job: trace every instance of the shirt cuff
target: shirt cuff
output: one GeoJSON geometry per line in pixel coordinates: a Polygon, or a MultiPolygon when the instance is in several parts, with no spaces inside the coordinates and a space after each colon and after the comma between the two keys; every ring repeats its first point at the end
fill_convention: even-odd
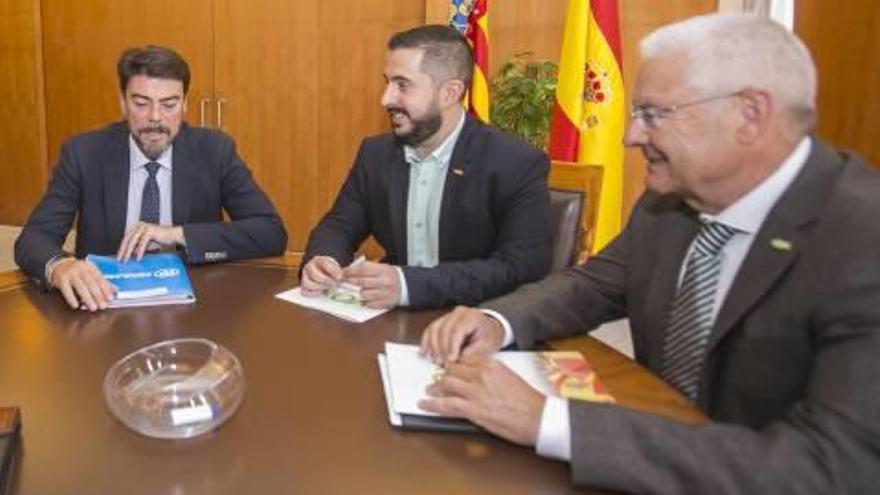
{"type": "Polygon", "coordinates": [[[479,309],[484,313],[497,320],[501,325],[504,331],[504,339],[502,343],[502,347],[506,347],[514,343],[514,337],[511,325],[510,324],[503,315],[496,311],[489,309],[479,309]]]}
{"type": "Polygon", "coordinates": [[[398,276],[400,288],[398,303],[399,306],[409,306],[408,288],[404,274],[402,268],[398,266],[395,266],[398,276]]]}
{"type": "Polygon", "coordinates": [[[44,271],[44,275],[46,282],[46,286],[50,289],[55,288],[51,281],[51,277],[57,264],[62,260],[71,257],[70,253],[62,252],[54,256],[45,264],[44,271]]]}
{"type": "Polygon", "coordinates": [[[571,439],[568,400],[559,397],[547,396],[545,402],[538,433],[535,449],[538,454],[544,457],[566,461],[571,461],[571,439]]]}

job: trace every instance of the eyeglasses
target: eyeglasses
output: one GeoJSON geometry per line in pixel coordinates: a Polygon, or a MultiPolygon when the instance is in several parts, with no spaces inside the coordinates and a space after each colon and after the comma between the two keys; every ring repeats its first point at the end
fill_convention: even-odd
{"type": "Polygon", "coordinates": [[[675,105],[663,106],[654,106],[644,105],[633,107],[630,113],[630,118],[635,121],[638,121],[647,129],[655,130],[659,128],[663,120],[669,118],[678,111],[688,107],[723,99],[742,96],[743,91],[736,92],[713,96],[693,101],[675,105]]]}

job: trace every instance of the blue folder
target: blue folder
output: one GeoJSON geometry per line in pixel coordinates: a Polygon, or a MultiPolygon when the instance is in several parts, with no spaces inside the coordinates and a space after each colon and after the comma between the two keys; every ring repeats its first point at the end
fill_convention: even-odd
{"type": "Polygon", "coordinates": [[[111,256],[88,255],[87,260],[94,264],[117,290],[115,299],[111,302],[110,307],[121,307],[193,303],[196,298],[184,264],[178,255],[172,253],[146,254],[140,261],[130,260],[124,263],[111,256]]]}

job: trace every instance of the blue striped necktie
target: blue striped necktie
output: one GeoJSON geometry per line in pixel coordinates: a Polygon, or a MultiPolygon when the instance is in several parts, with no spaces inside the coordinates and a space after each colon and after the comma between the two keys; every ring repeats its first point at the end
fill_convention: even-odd
{"type": "Polygon", "coordinates": [[[692,401],[696,399],[700,384],[700,378],[710,333],[714,323],[713,310],[720,271],[720,253],[724,246],[738,230],[717,222],[705,222],[693,244],[680,285],[677,290],[669,321],[669,326],[664,339],[661,375],[664,380],[675,387],[692,401]]]}
{"type": "Polygon", "coordinates": [[[143,189],[140,219],[143,222],[155,224],[159,224],[160,220],[160,193],[157,180],[157,173],[161,165],[156,162],[148,162],[145,166],[149,174],[143,189]]]}

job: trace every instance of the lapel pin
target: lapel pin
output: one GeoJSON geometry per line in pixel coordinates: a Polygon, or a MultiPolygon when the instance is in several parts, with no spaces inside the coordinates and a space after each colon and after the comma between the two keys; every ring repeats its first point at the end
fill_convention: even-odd
{"type": "Polygon", "coordinates": [[[452,168],[452,173],[457,176],[462,177],[466,174],[464,172],[462,169],[458,168],[452,168]]]}
{"type": "Polygon", "coordinates": [[[778,238],[773,238],[770,242],[771,247],[777,250],[782,251],[790,251],[792,248],[792,243],[786,239],[778,238]]]}

